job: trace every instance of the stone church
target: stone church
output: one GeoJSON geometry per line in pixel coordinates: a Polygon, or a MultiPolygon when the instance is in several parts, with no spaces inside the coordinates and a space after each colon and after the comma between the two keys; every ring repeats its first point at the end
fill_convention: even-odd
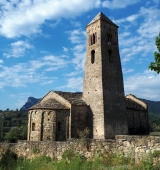
{"type": "Polygon", "coordinates": [[[118,26],[114,23],[102,13],[100,12],[95,17],[86,27],[86,57],[84,73],[83,93],[55,91],[50,91],[35,105],[28,110],[28,141],[64,141],[73,138],[79,138],[79,132],[87,128],[90,130],[90,138],[97,139],[102,139],[113,138],[117,135],[145,135],[149,134],[148,105],[133,95],[130,94],[125,97],[124,92],[123,77],[119,52],[118,37],[118,26]]]}

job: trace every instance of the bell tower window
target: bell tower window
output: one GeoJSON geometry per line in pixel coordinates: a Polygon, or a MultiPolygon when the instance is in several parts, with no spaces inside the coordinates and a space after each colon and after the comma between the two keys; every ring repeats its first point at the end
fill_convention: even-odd
{"type": "Polygon", "coordinates": [[[107,35],[108,45],[111,45],[112,35],[111,33],[107,33],[107,35]]]}
{"type": "Polygon", "coordinates": [[[93,44],[95,44],[95,34],[93,32],[93,44]]]}
{"type": "Polygon", "coordinates": [[[93,64],[95,61],[95,50],[92,50],[91,53],[91,63],[93,64]]]}
{"type": "Polygon", "coordinates": [[[96,43],[97,39],[97,35],[98,34],[94,33],[90,36],[90,40],[88,41],[90,41],[89,44],[92,45],[96,43]]]}

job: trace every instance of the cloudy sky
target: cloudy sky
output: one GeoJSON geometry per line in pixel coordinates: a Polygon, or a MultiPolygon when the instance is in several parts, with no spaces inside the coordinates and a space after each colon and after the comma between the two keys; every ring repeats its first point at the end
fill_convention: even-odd
{"type": "Polygon", "coordinates": [[[133,0],[71,0],[0,0],[0,110],[20,108],[28,99],[29,95],[41,99],[49,90],[68,91],[82,91],[84,65],[86,46],[85,27],[95,16],[98,12],[102,12],[109,18],[119,26],[119,40],[121,60],[122,64],[125,90],[125,94],[131,93],[140,98],[149,99],[155,101],[160,101],[160,75],[148,70],[149,63],[154,60],[153,54],[156,49],[155,42],[155,38],[158,34],[160,26],[160,0],[133,0]]]}

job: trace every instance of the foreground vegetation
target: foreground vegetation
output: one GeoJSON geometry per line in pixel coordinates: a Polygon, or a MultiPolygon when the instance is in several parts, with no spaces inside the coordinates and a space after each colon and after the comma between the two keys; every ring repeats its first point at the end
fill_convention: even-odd
{"type": "Polygon", "coordinates": [[[58,161],[49,157],[45,156],[41,156],[33,159],[32,160],[26,159],[21,158],[23,157],[18,157],[15,153],[11,152],[9,150],[4,154],[3,154],[1,159],[0,162],[0,170],[138,170],[159,170],[160,168],[160,163],[156,165],[153,165],[153,157],[159,157],[160,153],[153,154],[149,154],[147,158],[136,165],[131,157],[125,158],[124,156],[116,155],[105,156],[101,154],[96,157],[92,159],[86,160],[87,159],[78,154],[76,154],[72,151],[65,151],[62,156],[62,160],[58,161]]]}

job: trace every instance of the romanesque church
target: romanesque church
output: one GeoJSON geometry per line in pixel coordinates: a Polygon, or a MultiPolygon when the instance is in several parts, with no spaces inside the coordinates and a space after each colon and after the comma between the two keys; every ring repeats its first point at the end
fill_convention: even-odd
{"type": "Polygon", "coordinates": [[[29,109],[28,114],[28,141],[64,141],[73,138],[79,138],[79,132],[85,130],[83,129],[88,128],[90,132],[90,138],[95,139],[102,139],[113,138],[117,135],[145,135],[149,134],[148,105],[133,95],[130,94],[126,96],[124,94],[123,78],[120,57],[118,39],[118,26],[114,23],[102,13],[100,11],[95,17],[86,27],[86,56],[84,74],[83,92],[81,93],[72,92],[52,91],[48,92],[38,103],[29,109]]]}

